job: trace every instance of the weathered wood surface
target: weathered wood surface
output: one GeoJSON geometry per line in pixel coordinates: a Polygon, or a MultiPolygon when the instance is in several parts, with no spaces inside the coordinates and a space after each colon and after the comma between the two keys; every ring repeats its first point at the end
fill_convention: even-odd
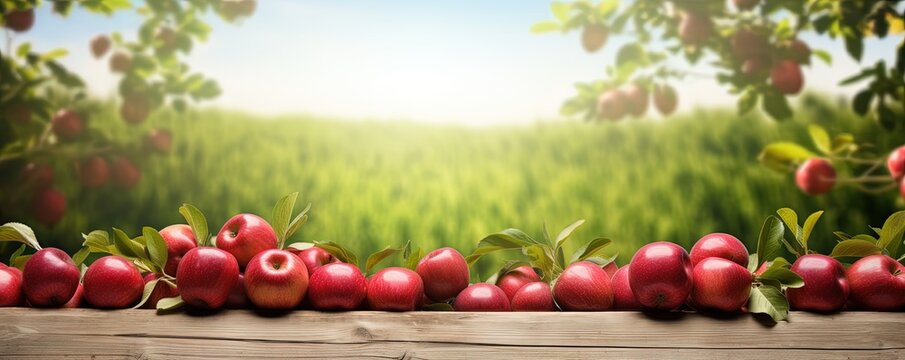
{"type": "Polygon", "coordinates": [[[635,312],[564,313],[475,313],[429,312],[395,313],[371,312],[328,313],[305,311],[274,314],[249,311],[229,311],[210,314],[183,314],[158,315],[148,310],[103,311],[86,309],[52,310],[13,308],[0,310],[0,357],[7,358],[200,358],[250,357],[255,358],[551,358],[722,358],[756,358],[841,359],[846,358],[905,359],[905,313],[850,312],[831,315],[792,313],[789,321],[771,325],[748,316],[715,317],[691,313],[675,314],[646,314],[635,312]]]}

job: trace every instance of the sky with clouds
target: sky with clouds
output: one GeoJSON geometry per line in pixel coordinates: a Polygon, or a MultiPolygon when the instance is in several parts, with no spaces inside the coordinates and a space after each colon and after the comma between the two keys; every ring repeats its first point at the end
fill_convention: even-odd
{"type": "MultiPolygon", "coordinates": [[[[188,61],[193,67],[218,80],[225,93],[209,105],[268,115],[298,113],[357,119],[394,119],[472,124],[521,123],[557,118],[560,103],[573,94],[573,83],[604,77],[604,68],[613,61],[615,52],[626,39],[614,36],[603,51],[590,55],[581,50],[577,33],[534,35],[527,30],[535,22],[552,18],[548,0],[469,0],[444,2],[391,0],[384,1],[348,0],[261,0],[254,16],[237,25],[210,18],[213,31],[208,42],[197,46],[188,61]]],[[[84,77],[95,94],[102,96],[113,93],[118,79],[109,73],[106,61],[97,61],[90,56],[88,42],[94,34],[118,31],[133,39],[140,23],[138,15],[123,11],[110,18],[77,10],[68,18],[55,16],[46,5],[38,11],[35,29],[14,38],[14,42],[31,40],[36,51],[66,46],[71,52],[62,62],[84,77]]],[[[806,89],[850,96],[858,87],[838,87],[839,80],[857,71],[861,66],[846,55],[841,41],[804,37],[814,47],[829,51],[834,57],[832,68],[818,61],[805,70],[806,89]]],[[[675,84],[680,94],[680,112],[700,106],[734,105],[734,98],[712,80],[689,78],[675,84]]],[[[870,40],[866,43],[864,65],[883,59],[892,60],[898,37],[870,40]]],[[[699,65],[694,67],[695,72],[711,71],[699,65]]]]}

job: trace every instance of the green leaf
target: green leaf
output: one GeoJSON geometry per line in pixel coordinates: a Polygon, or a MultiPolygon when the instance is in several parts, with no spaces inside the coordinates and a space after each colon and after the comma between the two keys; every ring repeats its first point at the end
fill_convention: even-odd
{"type": "Polygon", "coordinates": [[[801,241],[804,248],[808,250],[808,241],[813,230],[817,222],[824,212],[822,210],[813,213],[806,219],[803,226],[801,230],[801,241]]]}
{"type": "Polygon", "coordinates": [[[800,244],[801,234],[801,230],[798,223],[798,217],[797,213],[793,210],[789,208],[782,208],[778,210],[777,209],[777,213],[783,221],[789,230],[800,244]]]}
{"type": "Polygon", "coordinates": [[[841,231],[834,231],[833,234],[841,241],[848,240],[852,238],[853,237],[849,234],[841,231]]]}
{"type": "Polygon", "coordinates": [[[31,49],[31,44],[27,42],[25,42],[18,46],[16,50],[16,55],[23,58],[27,56],[30,53],[31,49]]]}
{"type": "Polygon", "coordinates": [[[25,265],[32,255],[21,255],[12,259],[10,266],[17,268],[20,270],[24,270],[25,265]]]}
{"type": "Polygon", "coordinates": [[[40,60],[43,61],[54,60],[65,56],[68,54],[68,50],[67,50],[63,48],[58,48],[45,53],[40,56],[40,60]]]}
{"type": "Polygon", "coordinates": [[[791,118],[793,114],[793,112],[786,97],[782,94],[774,91],[768,91],[763,94],[763,100],[762,105],[765,112],[773,118],[777,120],[785,120],[791,118]]]}
{"type": "Polygon", "coordinates": [[[510,272],[516,268],[525,265],[529,265],[528,262],[521,260],[508,260],[502,265],[500,269],[487,279],[485,283],[496,284],[499,279],[506,274],[510,272]]]}
{"type": "Polygon", "coordinates": [[[287,248],[290,248],[298,250],[304,250],[312,247],[316,247],[314,243],[306,242],[296,242],[287,246],[287,248]]]}
{"type": "Polygon", "coordinates": [[[595,238],[584,245],[574,252],[571,258],[571,263],[584,260],[590,257],[597,255],[604,248],[612,243],[612,240],[607,238],[595,238]]]}
{"type": "Polygon", "coordinates": [[[334,242],[330,241],[323,241],[321,242],[315,242],[315,246],[319,248],[323,249],[330,253],[338,259],[343,262],[358,266],[358,260],[354,253],[350,251],[344,247],[334,242]]]}
{"type": "Polygon", "coordinates": [[[804,286],[804,282],[801,277],[789,269],[782,267],[776,267],[772,266],[759,276],[757,280],[766,279],[778,281],[782,286],[792,288],[798,288],[804,286]]]}
{"type": "Polygon", "coordinates": [[[865,116],[868,112],[870,108],[870,104],[874,97],[874,92],[869,88],[863,90],[859,92],[853,97],[852,106],[853,110],[860,116],[865,116]]]}
{"type": "Polygon", "coordinates": [[[857,147],[854,143],[854,136],[851,134],[844,133],[836,135],[833,140],[833,153],[839,153],[844,151],[853,150],[857,147]]]}
{"type": "Polygon", "coordinates": [[[541,244],[532,238],[521,230],[510,228],[497,233],[491,234],[480,240],[474,251],[466,259],[469,265],[473,264],[482,256],[497,251],[513,249],[518,249],[529,246],[533,244],[541,244]]]}
{"type": "Polygon", "coordinates": [[[185,219],[187,223],[192,229],[196,238],[199,247],[208,245],[210,241],[209,237],[210,237],[206,218],[200,210],[194,206],[186,203],[179,208],[179,212],[185,219]]]}
{"type": "Polygon", "coordinates": [[[771,215],[766,218],[759,234],[757,246],[757,253],[761,261],[765,261],[779,257],[782,249],[782,242],[784,230],[784,226],[779,219],[771,215]]]}
{"type": "Polygon", "coordinates": [[[137,309],[142,307],[149,299],[154,289],[158,283],[160,279],[155,279],[148,282],[144,286],[142,296],[140,301],[130,309],[137,309]]]}
{"type": "Polygon", "coordinates": [[[576,229],[585,223],[585,219],[580,219],[563,229],[557,236],[555,242],[555,247],[561,247],[564,241],[568,239],[576,229]]]}
{"type": "Polygon", "coordinates": [[[902,243],[903,232],[905,234],[905,211],[899,211],[887,218],[880,232],[880,236],[877,244],[880,248],[885,249],[889,252],[890,256],[894,258],[899,256],[899,247],[902,243]]]}
{"type": "Polygon", "coordinates": [[[821,126],[812,124],[808,126],[808,131],[813,142],[816,148],[821,152],[825,154],[830,154],[832,151],[832,144],[829,135],[825,129],[821,126]]]}
{"type": "Polygon", "coordinates": [[[0,226],[0,242],[4,241],[19,242],[29,246],[37,250],[41,250],[42,249],[36,238],[33,230],[26,225],[14,222],[9,222],[0,226]]]}
{"type": "Polygon", "coordinates": [[[785,258],[781,257],[777,257],[770,261],[770,266],[769,264],[768,269],[779,268],[788,268],[792,265],[785,258]]]}
{"type": "Polygon", "coordinates": [[[750,295],[748,307],[749,312],[754,313],[759,313],[768,314],[776,322],[788,319],[789,304],[787,300],[780,289],[772,286],[759,286],[753,288],[750,295]]]}
{"type": "Polygon", "coordinates": [[[421,310],[424,311],[454,311],[454,310],[453,306],[447,303],[434,303],[422,306],[421,310]]]}
{"type": "Polygon", "coordinates": [[[832,65],[832,57],[830,53],[826,51],[819,49],[812,49],[811,53],[826,64],[827,65],[832,65]]]}
{"type": "Polygon", "coordinates": [[[572,7],[571,3],[561,2],[556,2],[551,3],[551,9],[554,16],[559,22],[564,22],[569,20],[572,7]]]}
{"type": "Polygon", "coordinates": [[[23,244],[18,249],[12,253],[9,259],[9,264],[11,265],[14,263],[15,259],[22,255],[26,249],[27,245],[23,244]]]}
{"type": "Polygon", "coordinates": [[[532,266],[536,267],[542,270],[544,274],[544,280],[551,281],[555,271],[555,260],[548,250],[549,247],[537,244],[538,245],[531,245],[523,248],[523,254],[530,258],[532,266]]]}
{"type": "Polygon", "coordinates": [[[171,311],[176,310],[182,308],[185,304],[180,295],[176,297],[162,299],[158,301],[156,308],[158,313],[162,313],[171,311]]]}
{"type": "Polygon", "coordinates": [[[408,254],[403,254],[404,267],[411,270],[415,270],[417,266],[420,261],[425,255],[424,250],[419,247],[408,254]]]}
{"type": "Polygon", "coordinates": [[[115,236],[114,239],[114,244],[120,255],[133,258],[143,258],[145,251],[142,246],[134,241],[126,234],[121,230],[117,228],[113,228],[115,236]]]}
{"type": "Polygon", "coordinates": [[[859,35],[852,32],[846,32],[844,37],[846,50],[851,57],[859,62],[861,60],[863,53],[863,46],[864,48],[863,39],[859,35]]]}
{"type": "Polygon", "coordinates": [[[308,203],[306,207],[291,221],[287,230],[285,237],[288,241],[302,226],[306,224],[308,220],[308,216],[307,214],[311,208],[312,204],[308,203]]]}
{"type": "Polygon", "coordinates": [[[91,252],[91,249],[87,247],[83,247],[75,253],[72,257],[73,262],[78,266],[82,264],[83,264],[87,257],[91,252]]]}
{"type": "Polygon", "coordinates": [[[543,21],[534,24],[531,26],[530,31],[531,33],[538,34],[560,31],[562,28],[560,24],[554,21],[543,21]]]}
{"type": "Polygon", "coordinates": [[[601,267],[601,268],[613,262],[618,257],[618,253],[608,257],[604,257],[594,256],[586,258],[581,261],[586,261],[591,262],[601,267]]]}
{"type": "Polygon", "coordinates": [[[93,252],[104,253],[112,253],[110,247],[113,243],[110,241],[109,232],[102,230],[95,230],[86,235],[83,234],[84,241],[82,245],[88,248],[93,252]]]}
{"type": "Polygon", "coordinates": [[[838,258],[841,257],[856,257],[858,258],[881,253],[881,248],[872,242],[860,239],[851,239],[843,241],[836,244],[829,256],[838,258]]]}
{"type": "Polygon", "coordinates": [[[775,171],[783,173],[790,172],[795,169],[796,164],[809,158],[814,157],[813,153],[800,145],[789,142],[778,142],[767,145],[758,156],[758,160],[765,166],[775,171]]]}
{"type": "Polygon", "coordinates": [[[740,96],[737,102],[737,107],[738,115],[740,116],[745,114],[752,110],[756,105],[759,98],[759,93],[755,90],[753,88],[749,88],[740,96]]]}
{"type": "MultiPolygon", "coordinates": [[[[162,236],[157,230],[150,227],[143,227],[143,235],[146,241],[147,247],[146,247],[148,258],[162,273],[168,260],[168,251],[166,243],[162,236]]],[[[168,275],[175,276],[175,274],[166,274],[168,275]]]]}
{"type": "Polygon", "coordinates": [[[749,259],[748,263],[747,270],[752,273],[756,271],[759,266],[759,262],[758,255],[755,251],[755,253],[749,254],[749,259]]]}
{"type": "Polygon", "coordinates": [[[272,211],[271,224],[277,235],[278,243],[279,244],[278,248],[283,248],[285,243],[287,234],[295,205],[299,192],[293,192],[283,197],[277,202],[272,211]]]}
{"type": "Polygon", "coordinates": [[[388,246],[372,254],[367,258],[365,268],[365,272],[366,274],[370,273],[372,269],[382,261],[388,257],[398,253],[402,251],[403,249],[399,247],[392,247],[388,246]]]}

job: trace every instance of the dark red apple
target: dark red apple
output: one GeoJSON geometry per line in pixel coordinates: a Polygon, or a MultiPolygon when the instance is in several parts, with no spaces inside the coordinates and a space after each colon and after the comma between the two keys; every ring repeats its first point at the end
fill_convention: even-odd
{"type": "Polygon", "coordinates": [[[245,287],[244,274],[239,274],[231,291],[226,302],[225,307],[229,309],[244,309],[250,307],[250,302],[247,296],[247,292],[245,287]]]}
{"type": "Polygon", "coordinates": [[[5,27],[16,32],[24,32],[30,30],[34,24],[35,18],[34,9],[26,9],[24,10],[13,10],[4,14],[5,23],[4,24],[5,27]]]}
{"type": "Polygon", "coordinates": [[[80,183],[87,188],[97,188],[106,184],[110,176],[110,171],[108,163],[103,157],[95,155],[78,162],[76,168],[80,183]]]}
{"type": "Polygon", "coordinates": [[[111,41],[109,37],[105,35],[101,34],[102,35],[95,35],[90,42],[90,47],[92,55],[96,58],[100,58],[104,56],[109,50],[111,46],[111,41]]]}
{"type": "Polygon", "coordinates": [[[78,308],[84,306],[84,287],[82,283],[79,283],[77,289],[73,295],[71,299],[62,306],[64,308],[78,308]]]}
{"type": "Polygon", "coordinates": [[[483,312],[489,312],[510,311],[510,302],[507,296],[500,288],[495,285],[487,283],[476,283],[465,288],[462,292],[457,295],[453,303],[455,311],[483,312]]]}
{"type": "Polygon", "coordinates": [[[114,183],[118,186],[125,189],[131,189],[137,185],[141,178],[141,172],[138,168],[132,161],[125,157],[121,156],[114,158],[112,168],[114,183]]]}
{"type": "Polygon", "coordinates": [[[172,145],[172,134],[169,130],[165,129],[155,129],[149,132],[146,138],[146,143],[149,148],[157,152],[162,153],[167,153],[171,151],[172,145]]]}
{"type": "Polygon", "coordinates": [[[431,252],[421,259],[416,267],[416,271],[422,279],[424,286],[424,293],[431,300],[437,302],[444,302],[455,297],[464,289],[469,286],[470,275],[468,266],[463,256],[455,249],[448,247],[444,247],[431,252]]]}
{"type": "Polygon", "coordinates": [[[262,252],[253,257],[247,266],[244,274],[246,291],[248,298],[256,307],[264,309],[287,310],[295,308],[300,304],[306,293],[309,281],[307,270],[303,262],[296,256],[287,250],[271,249],[262,252]]]}
{"type": "Polygon", "coordinates": [[[782,94],[791,95],[799,93],[803,86],[804,81],[802,72],[799,64],[793,61],[787,60],[783,60],[774,64],[771,70],[771,85],[782,94]]]}
{"type": "Polygon", "coordinates": [[[125,73],[129,71],[132,66],[132,60],[131,56],[126,53],[122,52],[116,52],[111,56],[110,61],[110,68],[112,72],[117,73],[125,73]]]}
{"type": "Polygon", "coordinates": [[[668,242],[654,242],[644,246],[635,253],[631,262],[631,270],[629,274],[629,280],[630,286],[638,302],[646,308],[658,310],[674,310],[679,308],[689,296],[693,287],[693,268],[687,252],[681,246],[668,242]]]}
{"type": "Polygon", "coordinates": [[[627,107],[628,101],[625,95],[620,90],[614,89],[603,92],[598,99],[597,106],[597,113],[599,118],[606,120],[616,121],[625,116],[628,110],[627,107]]]}
{"type": "Polygon", "coordinates": [[[96,308],[109,309],[120,309],[132,306],[141,299],[144,283],[140,273],[133,263],[126,259],[118,256],[106,256],[97,260],[88,267],[83,280],[84,296],[86,302],[96,308]]]}
{"type": "Polygon", "coordinates": [[[733,0],[733,3],[736,8],[741,11],[749,11],[756,7],[759,4],[760,0],[733,0]]]}
{"type": "Polygon", "coordinates": [[[655,85],[653,93],[654,105],[661,114],[665,116],[671,115],[676,110],[678,103],[676,90],[671,86],[663,84],[665,85],[655,85]]]}
{"type": "Polygon", "coordinates": [[[614,296],[614,310],[639,310],[643,307],[636,299],[631,289],[628,276],[630,270],[630,263],[616,271],[611,280],[614,296]]]}
{"type": "Polygon", "coordinates": [[[74,111],[67,109],[62,109],[53,115],[51,122],[51,127],[54,134],[58,137],[64,140],[70,140],[79,137],[84,131],[84,122],[80,115],[74,111]]]}
{"type": "Polygon", "coordinates": [[[531,282],[523,286],[516,292],[511,301],[510,306],[512,311],[556,311],[557,309],[550,286],[546,282],[531,282]]]}
{"type": "Polygon", "coordinates": [[[637,117],[643,116],[647,111],[649,104],[649,95],[646,89],[637,84],[627,84],[621,91],[625,97],[626,103],[627,113],[632,116],[637,117]]]}
{"type": "Polygon", "coordinates": [[[245,268],[246,264],[256,255],[266,250],[277,248],[277,237],[275,232],[269,223],[261,217],[251,214],[238,214],[229,219],[223,226],[219,232],[216,239],[216,246],[232,254],[237,260],[241,268],[245,268]]]}
{"type": "Polygon", "coordinates": [[[332,263],[321,266],[310,278],[308,289],[308,300],[313,308],[319,310],[354,310],[360,307],[365,299],[367,290],[367,284],[364,276],[355,265],[343,263],[332,263]]]}
{"type": "Polygon", "coordinates": [[[59,222],[65,214],[67,205],[66,200],[62,192],[53,188],[48,188],[37,193],[34,198],[32,204],[32,215],[37,221],[47,226],[52,226],[59,222]]]}
{"type": "MultiPolygon", "coordinates": [[[[162,281],[158,281],[158,282],[152,291],[147,301],[141,307],[145,309],[155,309],[158,302],[162,299],[179,296],[179,292],[177,287],[173,287],[162,281]]],[[[144,276],[143,281],[145,285],[153,280],[158,279],[158,275],[154,273],[149,273],[144,276]]]]}
{"type": "Polygon", "coordinates": [[[38,251],[27,260],[23,273],[23,290],[28,301],[33,307],[60,307],[71,299],[79,285],[80,271],[68,254],[58,248],[45,248],[38,251]]]}
{"type": "Polygon", "coordinates": [[[681,14],[681,18],[678,30],[679,36],[682,41],[685,45],[696,46],[700,46],[710,38],[714,30],[714,26],[709,16],[701,13],[688,11],[681,14]]]}
{"type": "Polygon", "coordinates": [[[190,306],[201,308],[218,309],[225,304],[239,276],[239,266],[234,256],[224,250],[208,247],[199,247],[190,250],[184,255],[178,267],[176,279],[182,299],[190,306]]]}
{"type": "Polygon", "coordinates": [[[613,304],[613,291],[608,274],[596,264],[584,261],[571,264],[560,274],[553,287],[553,295],[556,303],[563,311],[600,311],[612,309],[613,304]]]}
{"type": "Polygon", "coordinates": [[[305,264],[309,274],[313,274],[318,269],[322,266],[329,263],[336,263],[340,262],[338,259],[324,249],[316,247],[312,247],[299,251],[290,247],[287,250],[297,255],[303,262],[305,264]]]}
{"type": "Polygon", "coordinates": [[[423,282],[419,275],[415,272],[404,268],[396,267],[390,267],[381,270],[368,279],[366,300],[368,305],[371,310],[383,311],[413,311],[420,308],[422,299],[424,297],[423,282]]]}
{"type": "Polygon", "coordinates": [[[797,288],[788,288],[787,295],[791,309],[822,312],[834,312],[842,310],[848,299],[850,291],[849,283],[845,275],[845,269],[841,263],[835,259],[828,256],[817,254],[810,254],[799,257],[792,265],[791,270],[800,276],[804,282],[804,286],[797,288]]]}
{"type": "Polygon", "coordinates": [[[179,264],[185,254],[192,249],[197,248],[197,242],[191,227],[184,224],[176,224],[165,227],[159,232],[166,244],[168,252],[167,262],[164,268],[164,273],[170,275],[176,275],[179,264]]]}
{"type": "Polygon", "coordinates": [[[608,38],[608,32],[602,25],[588,25],[582,30],[581,39],[582,45],[586,52],[591,53],[597,52],[599,50],[605,45],[608,38]]]}
{"type": "Polygon", "coordinates": [[[4,106],[4,113],[5,117],[11,121],[12,123],[23,124],[30,122],[32,118],[32,114],[31,109],[26,103],[19,101],[12,101],[4,106]]]}
{"type": "Polygon", "coordinates": [[[888,156],[887,163],[887,167],[890,174],[894,179],[902,179],[905,174],[905,146],[901,146],[892,151],[892,153],[888,156]]]}
{"type": "Polygon", "coordinates": [[[19,269],[12,267],[7,267],[4,265],[0,270],[0,307],[14,307],[22,305],[24,300],[23,285],[23,278],[22,273],[19,269]]]}
{"type": "Polygon", "coordinates": [[[797,186],[805,193],[811,195],[817,195],[825,193],[829,191],[834,187],[836,180],[836,172],[833,166],[828,160],[821,158],[812,158],[807,160],[801,165],[797,169],[795,176],[797,186]]]}
{"type": "Polygon", "coordinates": [[[145,121],[150,114],[152,107],[151,100],[147,95],[139,93],[134,93],[124,96],[120,109],[120,115],[124,121],[130,124],[139,124],[145,121]]]}
{"type": "Polygon", "coordinates": [[[53,185],[54,177],[54,169],[48,165],[41,163],[29,162],[23,169],[21,175],[22,184],[31,189],[41,190],[49,188],[53,185]]]}
{"type": "Polygon", "coordinates": [[[872,255],[859,259],[846,270],[846,274],[850,287],[850,300],[861,308],[874,311],[897,311],[905,308],[905,267],[894,259],[885,255],[872,255]]]}
{"type": "Polygon", "coordinates": [[[746,268],[733,261],[717,257],[709,257],[701,261],[694,266],[693,273],[694,288],[692,292],[692,300],[698,310],[716,310],[728,312],[738,312],[747,302],[750,294],[753,276],[746,268]]]}
{"type": "Polygon", "coordinates": [[[749,256],[748,252],[744,244],[738,239],[732,235],[723,233],[712,233],[705,236],[698,240],[692,248],[690,254],[691,266],[695,266],[706,258],[713,257],[726,259],[736,263],[746,268],[748,266],[749,256]]]}
{"type": "Polygon", "coordinates": [[[542,281],[540,277],[531,266],[520,266],[508,272],[498,279],[495,285],[501,288],[510,300],[514,297],[515,293],[523,286],[529,283],[542,281]]]}
{"type": "Polygon", "coordinates": [[[754,30],[742,28],[736,31],[732,36],[730,40],[733,53],[737,59],[745,60],[765,56],[769,50],[769,42],[767,36],[754,30]]]}

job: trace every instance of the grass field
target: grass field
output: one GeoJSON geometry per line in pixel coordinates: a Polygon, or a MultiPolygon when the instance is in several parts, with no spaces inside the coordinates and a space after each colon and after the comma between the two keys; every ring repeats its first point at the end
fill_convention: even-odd
{"type": "MultiPolygon", "coordinates": [[[[846,188],[818,198],[801,195],[789,176],[777,175],[758,165],[756,155],[766,142],[783,139],[806,141],[806,123],[815,120],[832,131],[847,130],[884,148],[905,138],[902,132],[882,132],[873,123],[853,117],[842,107],[812,98],[804,102],[795,121],[777,123],[755,117],[738,117],[730,110],[701,111],[664,120],[629,121],[617,124],[590,124],[566,121],[482,128],[395,122],[338,121],[298,116],[264,118],[217,110],[205,110],[179,116],[169,113],[158,114],[150,123],[170,127],[177,134],[172,156],[150,159],[138,190],[89,192],[70,186],[72,212],[55,229],[37,228],[40,240],[76,250],[82,231],[117,226],[136,234],[142,225],[161,227],[181,220],[176,208],[187,201],[206,212],[213,232],[233,213],[250,212],[269,217],[273,203],[284,194],[299,190],[302,200],[314,203],[309,224],[294,238],[299,241],[330,240],[344,243],[362,256],[381,247],[410,240],[428,249],[448,245],[467,253],[486,234],[514,226],[538,236],[545,222],[552,233],[579,218],[588,220],[573,241],[587,240],[600,235],[614,239],[619,264],[629,261],[634,250],[648,242],[665,239],[688,247],[703,234],[716,231],[735,233],[752,248],[764,217],[785,206],[804,212],[828,210],[812,241],[819,250],[829,250],[834,242],[831,231],[839,228],[854,233],[866,231],[868,225],[878,225],[902,203],[893,193],[868,197],[846,188]]],[[[95,119],[113,118],[113,109],[107,107],[95,114],[95,119]]],[[[478,264],[482,274],[495,266],[493,258],[478,264]]],[[[110,131],[128,131],[122,124],[110,131]]]]}

